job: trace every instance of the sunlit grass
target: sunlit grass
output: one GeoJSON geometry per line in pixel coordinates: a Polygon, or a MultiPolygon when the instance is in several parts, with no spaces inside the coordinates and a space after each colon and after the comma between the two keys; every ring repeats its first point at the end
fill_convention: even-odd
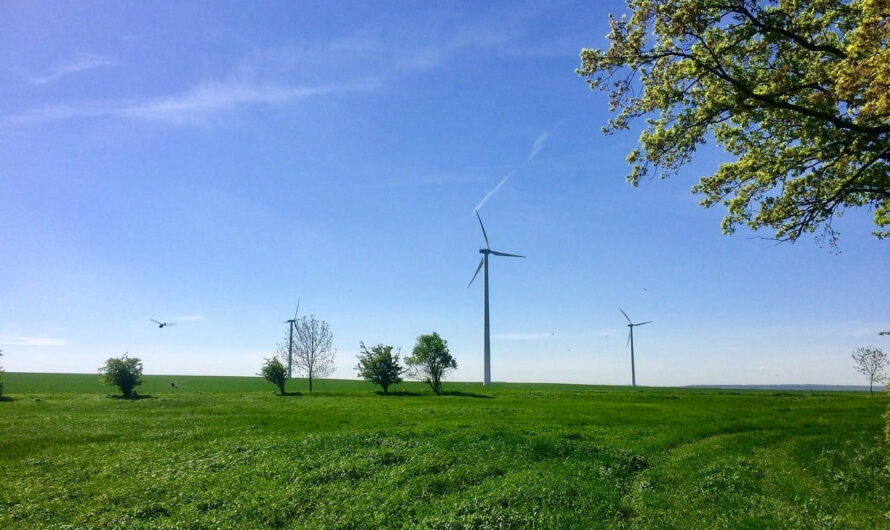
{"type": "Polygon", "coordinates": [[[379,396],[371,385],[350,381],[322,381],[311,396],[302,381],[292,381],[288,389],[302,394],[280,397],[259,378],[148,377],[139,392],[153,397],[137,401],[111,400],[96,376],[8,374],[11,401],[0,403],[0,528],[97,527],[173,528],[268,527],[360,528],[381,527],[474,528],[886,528],[890,518],[890,475],[880,429],[888,398],[854,394],[741,392],[507,384],[486,388],[473,384],[446,384],[456,395],[432,396],[420,384],[400,385],[403,395],[379,396]]]}

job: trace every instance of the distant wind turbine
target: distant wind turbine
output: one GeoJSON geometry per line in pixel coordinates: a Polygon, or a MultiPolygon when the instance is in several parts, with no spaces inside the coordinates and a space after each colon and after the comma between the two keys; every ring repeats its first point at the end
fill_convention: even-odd
{"type": "Polygon", "coordinates": [[[524,256],[494,251],[490,249],[490,244],[485,229],[478,211],[474,211],[476,215],[481,227],[486,247],[478,250],[482,257],[473,277],[467,287],[468,289],[478,275],[480,270],[484,268],[483,279],[483,315],[484,337],[484,377],[483,384],[488,387],[491,383],[490,354],[490,330],[489,307],[489,253],[498,256],[524,258],[524,256]]]}
{"type": "Polygon", "coordinates": [[[298,298],[298,302],[293,318],[283,323],[289,323],[289,336],[288,359],[287,369],[288,373],[288,378],[292,377],[292,364],[293,342],[293,334],[295,321],[297,320],[297,316],[299,309],[300,301],[298,298]]]}
{"type": "Polygon", "coordinates": [[[150,318],[151,321],[158,325],[159,328],[163,328],[166,326],[175,326],[176,324],[177,323],[160,322],[152,318],[150,318]]]}
{"type": "Polygon", "coordinates": [[[619,307],[619,309],[628,321],[629,333],[627,345],[629,343],[631,350],[632,381],[632,386],[636,387],[635,377],[634,354],[633,327],[637,326],[641,326],[652,322],[654,321],[648,321],[640,323],[633,323],[624,311],[619,307]]]}

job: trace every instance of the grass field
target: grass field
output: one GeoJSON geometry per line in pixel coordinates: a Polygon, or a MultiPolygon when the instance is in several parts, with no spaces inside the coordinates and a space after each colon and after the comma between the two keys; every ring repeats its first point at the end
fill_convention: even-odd
{"type": "Polygon", "coordinates": [[[729,391],[688,389],[638,389],[568,385],[500,384],[486,389],[477,384],[446,383],[450,395],[434,397],[416,383],[398,386],[401,395],[379,396],[369,384],[351,381],[320,381],[309,396],[302,381],[292,381],[288,389],[304,393],[280,397],[258,378],[147,376],[139,392],[151,398],[130,401],[111,399],[95,375],[10,373],[5,378],[9,398],[0,404],[0,528],[257,528],[261,527],[364,528],[886,528],[890,527],[890,475],[882,418],[890,399],[862,394],[729,391]]]}

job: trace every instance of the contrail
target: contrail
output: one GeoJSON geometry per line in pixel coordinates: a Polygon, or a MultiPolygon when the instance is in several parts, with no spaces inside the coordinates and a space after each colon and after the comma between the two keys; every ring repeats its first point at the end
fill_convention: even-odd
{"type": "Polygon", "coordinates": [[[525,160],[519,164],[506,174],[492,190],[486,194],[480,202],[475,206],[474,211],[481,209],[492,196],[507,182],[518,172],[530,162],[543,148],[549,138],[562,123],[562,121],[551,129],[540,134],[532,146],[525,160]]]}

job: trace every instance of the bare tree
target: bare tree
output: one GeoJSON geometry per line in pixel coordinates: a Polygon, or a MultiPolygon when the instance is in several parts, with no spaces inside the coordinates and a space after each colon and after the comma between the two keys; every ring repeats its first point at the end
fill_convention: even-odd
{"type": "Polygon", "coordinates": [[[855,363],[855,369],[864,375],[869,378],[869,387],[871,396],[873,397],[873,384],[886,378],[884,371],[888,363],[888,358],[881,348],[873,347],[859,347],[851,355],[855,363]]]}
{"type": "Polygon", "coordinates": [[[298,371],[306,374],[309,381],[309,391],[312,391],[313,378],[320,377],[325,377],[332,374],[334,370],[335,351],[332,347],[333,337],[328,322],[319,320],[313,314],[296,320],[294,324],[294,366],[298,371]]]}

